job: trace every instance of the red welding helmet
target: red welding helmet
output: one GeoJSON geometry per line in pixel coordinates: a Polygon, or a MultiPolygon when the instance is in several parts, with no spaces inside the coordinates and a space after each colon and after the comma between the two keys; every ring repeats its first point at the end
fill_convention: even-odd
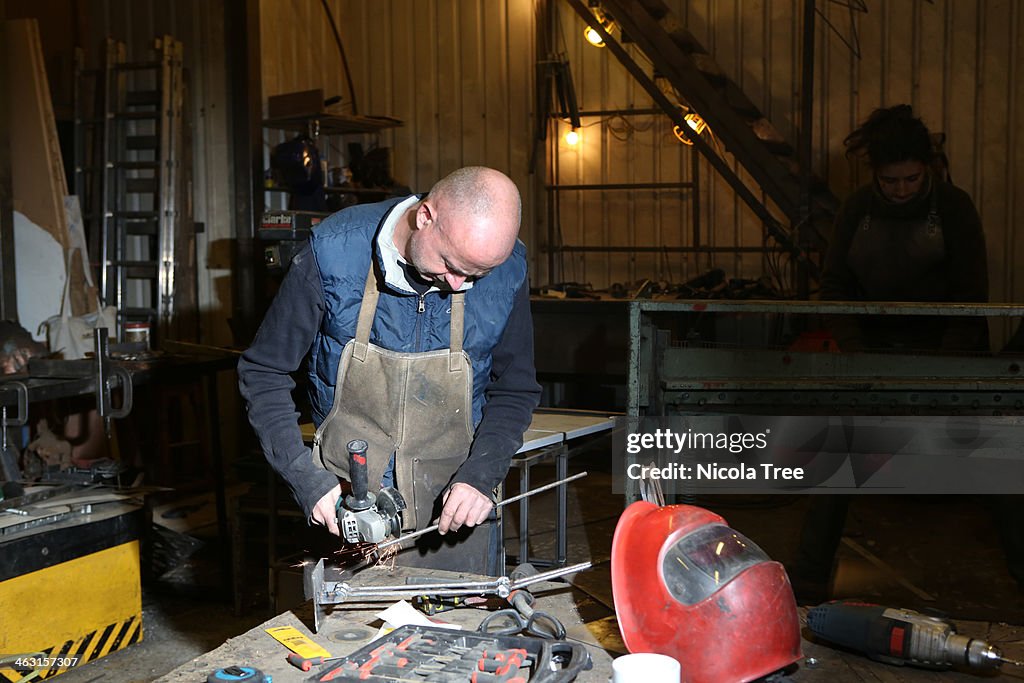
{"type": "Polygon", "coordinates": [[[705,509],[687,505],[658,506],[641,500],[629,506],[619,520],[614,535],[611,560],[614,603],[621,634],[630,652],[649,652],[669,655],[680,661],[682,683],[741,683],[757,679],[789,666],[802,657],[797,607],[789,580],[781,564],[770,559],[757,545],[729,527],[722,517],[705,509]]]}

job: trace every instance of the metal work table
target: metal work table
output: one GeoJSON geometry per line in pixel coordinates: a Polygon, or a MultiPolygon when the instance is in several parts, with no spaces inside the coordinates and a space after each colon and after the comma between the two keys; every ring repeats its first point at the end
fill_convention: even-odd
{"type": "MultiPolygon", "coordinates": [[[[512,467],[519,469],[519,488],[522,493],[531,489],[531,469],[534,465],[553,459],[555,464],[555,481],[568,477],[568,461],[571,449],[570,442],[589,435],[611,430],[615,419],[606,415],[583,412],[538,412],[534,414],[529,428],[523,438],[524,443],[512,460],[512,467]]],[[[519,502],[519,553],[516,560],[523,562],[525,557],[536,566],[565,566],[567,553],[566,521],[567,499],[567,484],[557,486],[556,509],[556,557],[552,560],[539,560],[530,557],[528,547],[530,498],[525,498],[519,502]]]]}
{"type": "MultiPolygon", "coordinates": [[[[311,632],[312,615],[308,601],[303,607],[283,613],[157,679],[157,683],[191,683],[203,679],[215,669],[231,665],[243,665],[257,668],[278,682],[305,681],[310,674],[301,672],[286,662],[287,649],[265,632],[266,628],[290,626],[325,648],[334,656],[344,656],[360,648],[376,635],[380,622],[374,615],[387,607],[389,602],[342,604],[326,617],[318,634],[311,632]]],[[[859,656],[839,651],[804,639],[802,646],[805,657],[814,659],[801,662],[795,670],[779,679],[781,683],[843,683],[887,681],[891,683],[963,682],[980,680],[978,675],[951,671],[933,671],[880,664],[859,656]]],[[[587,645],[594,667],[576,678],[583,683],[606,682],[611,678],[611,659],[625,652],[612,616],[586,623],[581,619],[579,607],[587,601],[587,596],[570,585],[546,582],[531,589],[537,599],[535,607],[559,618],[566,627],[568,637],[587,645]]],[[[1024,628],[978,622],[956,622],[961,633],[984,638],[1003,649],[1006,655],[1019,658],[1024,652],[1024,628]]],[[[411,574],[445,580],[459,579],[476,580],[480,577],[436,570],[387,569],[376,566],[357,574],[360,585],[401,583],[411,574]]],[[[441,620],[473,628],[488,614],[485,610],[462,608],[437,615],[441,620]]],[[[1010,673],[998,672],[983,680],[1021,680],[1010,673]]],[[[588,570],[607,574],[607,568],[588,570]]],[[[753,638],[757,634],[742,634],[753,638]]]]}
{"type": "MultiPolygon", "coordinates": [[[[210,440],[209,447],[215,488],[218,526],[221,538],[229,538],[222,445],[221,440],[217,383],[215,375],[220,371],[234,369],[237,363],[237,354],[196,346],[203,352],[162,354],[142,360],[121,360],[105,357],[98,364],[95,358],[72,360],[31,359],[27,373],[7,375],[0,378],[0,406],[18,406],[18,416],[8,410],[6,417],[7,426],[25,424],[31,415],[30,405],[40,401],[95,395],[98,413],[107,419],[127,417],[131,412],[131,387],[136,386],[202,381],[205,389],[210,440]],[[122,401],[114,406],[111,396],[113,380],[122,388],[122,401]]],[[[231,559],[229,547],[225,546],[221,559],[225,582],[230,576],[231,559]]]]}
{"type": "MultiPolygon", "coordinates": [[[[782,321],[781,316],[935,316],[1007,319],[1024,317],[1024,306],[1005,304],[954,304],[950,303],[678,300],[673,302],[635,301],[629,303],[629,337],[627,413],[630,417],[716,414],[783,415],[1004,415],[1024,413],[1024,355],[946,354],[908,350],[835,352],[814,342],[774,348],[766,342],[765,320],[782,321]],[[714,315],[723,316],[720,338],[717,329],[705,338],[697,325],[698,318],[709,322],[714,315]],[[736,328],[725,329],[725,320],[736,328]]],[[[627,502],[639,499],[638,487],[633,480],[626,481],[627,502]]]]}

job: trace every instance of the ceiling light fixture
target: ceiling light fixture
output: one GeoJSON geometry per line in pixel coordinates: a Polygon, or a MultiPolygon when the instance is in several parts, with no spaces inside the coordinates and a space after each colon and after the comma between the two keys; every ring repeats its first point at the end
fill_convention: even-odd
{"type": "MultiPolygon", "coordinates": [[[[691,131],[690,136],[695,135],[701,135],[707,128],[707,123],[695,111],[684,109],[684,122],[691,131]]],[[[674,126],[673,131],[678,140],[684,144],[689,145],[693,144],[692,140],[680,130],[680,126],[674,126]]]]}
{"type": "MultiPolygon", "coordinates": [[[[615,22],[597,6],[592,5],[591,10],[598,24],[603,28],[605,32],[610,34],[615,24],[615,22]]],[[[596,47],[604,47],[605,45],[603,38],[598,30],[589,24],[584,30],[584,36],[587,42],[596,47]]]]}

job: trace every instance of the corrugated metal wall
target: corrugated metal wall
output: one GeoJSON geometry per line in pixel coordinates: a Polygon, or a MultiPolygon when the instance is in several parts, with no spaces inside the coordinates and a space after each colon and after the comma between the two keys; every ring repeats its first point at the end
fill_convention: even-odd
{"type": "MultiPolygon", "coordinates": [[[[321,0],[259,0],[261,49],[263,56],[261,67],[264,102],[269,97],[283,93],[322,88],[326,97],[339,95],[348,100],[348,91],[339,51],[321,0]]],[[[336,22],[344,24],[341,14],[341,0],[328,0],[328,6],[336,22]]]]}
{"type": "MultiPolygon", "coordinates": [[[[361,139],[366,146],[377,144],[391,149],[393,178],[416,191],[426,191],[437,179],[463,165],[484,164],[507,171],[524,192],[524,225],[529,233],[534,219],[527,166],[533,127],[534,0],[329,0],[349,61],[359,114],[398,117],[405,126],[361,139]]],[[[337,95],[350,99],[338,51],[320,0],[261,0],[264,96],[318,87],[323,88],[326,96],[337,95]]],[[[329,152],[344,154],[344,147],[332,142],[329,152]]],[[[279,139],[272,134],[267,136],[268,146],[279,139]]]]}
{"type": "MultiPolygon", "coordinates": [[[[840,198],[870,176],[843,156],[842,138],[876,107],[910,102],[933,130],[945,132],[954,181],[976,200],[988,236],[993,301],[1024,300],[1024,279],[1016,273],[1016,264],[1024,262],[1024,247],[1015,236],[1024,211],[1017,199],[1022,169],[1021,136],[1024,114],[1020,84],[1024,35],[1021,4],[1010,0],[866,0],[867,13],[850,12],[844,3],[818,1],[815,86],[814,167],[840,198]],[[854,28],[859,37],[860,59],[845,42],[853,40],[854,28]]],[[[802,0],[666,0],[669,6],[791,143],[797,143],[802,0]]],[[[659,240],[665,244],[690,244],[692,229],[687,223],[686,196],[652,199],[639,192],[630,197],[580,195],[561,204],[561,231],[564,242],[602,245],[659,240]]],[[[616,182],[624,179],[668,181],[686,177],[686,165],[673,161],[679,153],[664,123],[653,117],[649,131],[636,130],[625,142],[618,139],[613,128],[623,125],[612,118],[585,130],[579,150],[559,149],[560,182],[616,182]]],[[[648,277],[680,278],[716,264],[731,276],[756,277],[765,269],[759,257],[742,256],[642,258],[566,255],[564,277],[606,286],[610,281],[648,277]]],[[[563,5],[559,18],[583,107],[614,108],[648,105],[610,54],[582,43],[580,19],[563,5]]],[[[752,213],[737,201],[729,187],[700,164],[700,229],[713,244],[759,246],[761,231],[752,213]]]]}
{"type": "Polygon", "coordinates": [[[341,33],[347,47],[362,113],[395,116],[405,121],[405,127],[386,134],[381,142],[393,147],[394,177],[417,191],[427,190],[437,179],[460,166],[482,164],[506,170],[522,188],[530,186],[526,173],[532,127],[534,49],[533,0],[341,0],[341,33]]]}

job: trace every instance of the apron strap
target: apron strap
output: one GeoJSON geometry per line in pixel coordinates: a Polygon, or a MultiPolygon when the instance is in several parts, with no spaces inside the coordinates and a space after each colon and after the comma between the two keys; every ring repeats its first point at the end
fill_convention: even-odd
{"type": "Polygon", "coordinates": [[[365,361],[368,347],[370,332],[375,314],[379,294],[377,289],[372,258],[366,280],[358,317],[356,333],[354,340],[353,357],[360,361],[365,361]]]}
{"type": "MultiPolygon", "coordinates": [[[[360,361],[364,361],[367,353],[370,333],[379,296],[372,261],[371,261],[364,288],[364,292],[358,316],[356,333],[354,338],[353,357],[360,361]]],[[[463,352],[465,292],[453,292],[451,296],[451,309],[449,367],[449,372],[459,372],[462,366],[459,360],[463,352]]]]}
{"type": "Polygon", "coordinates": [[[463,350],[464,324],[464,292],[453,292],[451,296],[450,346],[449,359],[449,372],[459,372],[462,366],[459,360],[463,350]]]}

